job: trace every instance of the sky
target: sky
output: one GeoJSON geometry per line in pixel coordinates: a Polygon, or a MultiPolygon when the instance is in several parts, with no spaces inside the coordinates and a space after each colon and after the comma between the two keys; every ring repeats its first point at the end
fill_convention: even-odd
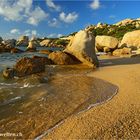
{"type": "Polygon", "coordinates": [[[60,37],[80,30],[91,24],[96,24],[99,22],[113,24],[124,19],[129,18],[140,18],[140,1],[126,0],[123,1],[119,0],[118,1],[114,0],[0,0],[0,36],[6,39],[9,38],[17,38],[22,35],[41,37],[60,37]]]}

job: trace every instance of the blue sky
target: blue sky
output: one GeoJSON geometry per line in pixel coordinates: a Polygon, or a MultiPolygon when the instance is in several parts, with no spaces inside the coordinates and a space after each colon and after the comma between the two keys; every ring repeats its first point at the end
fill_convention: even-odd
{"type": "Polygon", "coordinates": [[[40,37],[58,37],[62,35],[66,35],[84,28],[90,24],[96,24],[100,22],[112,24],[117,22],[126,18],[140,18],[140,1],[130,1],[100,0],[68,0],[70,1],[62,0],[0,0],[0,35],[4,38],[17,38],[18,36],[25,35],[31,36],[34,35],[40,37]]]}

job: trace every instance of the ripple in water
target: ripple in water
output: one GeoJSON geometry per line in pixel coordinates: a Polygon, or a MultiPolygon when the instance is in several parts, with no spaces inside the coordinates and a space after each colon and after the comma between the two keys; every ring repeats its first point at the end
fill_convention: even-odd
{"type": "Polygon", "coordinates": [[[99,79],[86,76],[87,73],[94,71],[82,65],[71,65],[69,66],[46,66],[46,72],[42,76],[44,77],[48,75],[48,72],[51,73],[51,78],[45,83],[40,83],[38,77],[32,76],[21,79],[16,80],[17,84],[12,87],[10,85],[6,85],[10,88],[7,88],[0,90],[0,102],[4,104],[0,108],[0,126],[2,126],[0,129],[1,132],[5,132],[7,130],[17,132],[17,131],[23,133],[23,138],[34,138],[38,136],[42,137],[44,133],[45,135],[56,126],[61,123],[68,117],[72,115],[77,114],[97,104],[103,103],[111,98],[115,95],[118,88],[114,85],[105,81],[99,79]],[[25,88],[20,88],[20,86],[23,87],[25,88]]]}

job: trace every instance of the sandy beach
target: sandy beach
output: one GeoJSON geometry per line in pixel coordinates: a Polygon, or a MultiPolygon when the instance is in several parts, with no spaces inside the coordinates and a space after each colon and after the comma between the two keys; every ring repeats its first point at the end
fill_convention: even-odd
{"type": "Polygon", "coordinates": [[[140,71],[139,73],[140,66],[139,61],[140,63],[140,58],[120,58],[116,59],[111,59],[105,60],[105,59],[101,61],[101,67],[97,70],[95,72],[91,72],[88,76],[99,78],[107,81],[118,86],[119,88],[118,94],[109,101],[101,105],[92,108],[80,114],[71,116],[64,121],[64,123],[59,126],[49,133],[44,139],[138,139],[140,136],[140,80],[140,71]]]}

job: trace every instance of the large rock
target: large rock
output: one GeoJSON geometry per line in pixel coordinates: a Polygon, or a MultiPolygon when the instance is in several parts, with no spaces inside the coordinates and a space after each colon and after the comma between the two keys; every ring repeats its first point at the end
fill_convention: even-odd
{"type": "Polygon", "coordinates": [[[58,51],[57,52],[53,52],[49,54],[48,58],[52,60],[54,64],[58,65],[62,65],[77,64],[81,62],[73,56],[64,52],[58,51]]]}
{"type": "Polygon", "coordinates": [[[127,19],[125,19],[115,24],[115,25],[120,26],[124,26],[128,24],[131,24],[134,20],[129,18],[127,19]]]}
{"type": "Polygon", "coordinates": [[[0,43],[0,53],[9,52],[10,52],[12,48],[11,47],[6,45],[2,43],[0,43]]]}
{"type": "Polygon", "coordinates": [[[17,72],[12,68],[6,68],[3,72],[3,77],[7,79],[13,78],[16,74],[15,72],[17,72]]]}
{"type": "Polygon", "coordinates": [[[0,44],[3,40],[2,37],[0,37],[0,44]]]}
{"type": "Polygon", "coordinates": [[[51,60],[50,61],[47,57],[43,57],[35,56],[31,58],[26,57],[22,58],[21,59],[17,61],[16,65],[12,68],[9,68],[3,71],[3,76],[6,78],[13,78],[14,76],[21,77],[29,75],[38,73],[46,71],[45,70],[45,65],[48,64],[48,65],[52,63],[51,60]]]}
{"type": "Polygon", "coordinates": [[[17,40],[17,44],[15,45],[20,46],[28,46],[29,41],[29,37],[27,36],[22,36],[17,40]]]}
{"type": "Polygon", "coordinates": [[[50,42],[50,40],[48,39],[46,39],[40,42],[40,46],[44,47],[48,47],[48,46],[50,42]]]}
{"type": "Polygon", "coordinates": [[[105,47],[111,50],[115,50],[117,47],[119,42],[117,38],[109,36],[101,35],[103,36],[96,36],[96,40],[95,38],[96,42],[96,47],[98,51],[104,51],[104,49],[105,47]]]}
{"type": "Polygon", "coordinates": [[[35,41],[30,41],[28,46],[26,50],[26,51],[31,52],[37,51],[36,50],[37,45],[35,41]]]}
{"type": "Polygon", "coordinates": [[[89,66],[95,67],[98,66],[98,61],[95,51],[95,38],[93,34],[89,31],[85,30],[82,30],[75,34],[75,35],[71,40],[70,42],[64,51],[65,52],[66,52],[74,56],[83,63],[89,66]]]}
{"type": "Polygon", "coordinates": [[[3,44],[9,47],[15,47],[16,43],[16,40],[14,39],[7,39],[9,40],[5,40],[4,39],[3,44]]]}
{"type": "Polygon", "coordinates": [[[115,49],[117,50],[113,51],[113,55],[115,56],[128,55],[132,53],[132,52],[131,48],[127,48],[125,47],[121,49],[115,49]]]}
{"type": "Polygon", "coordinates": [[[129,32],[125,34],[119,46],[120,47],[124,46],[132,48],[134,50],[138,48],[140,48],[140,30],[136,30],[136,31],[129,32]]]}

